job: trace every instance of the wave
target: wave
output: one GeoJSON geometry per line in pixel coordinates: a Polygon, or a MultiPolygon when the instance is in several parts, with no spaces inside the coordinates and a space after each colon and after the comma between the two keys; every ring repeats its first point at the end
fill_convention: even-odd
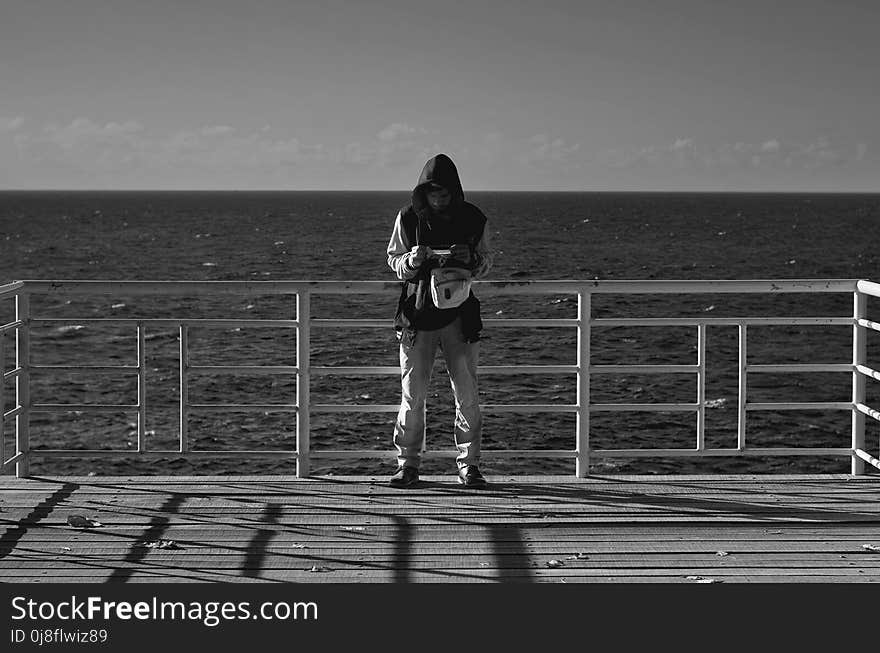
{"type": "Polygon", "coordinates": [[[83,325],[76,324],[72,325],[66,325],[58,327],[55,330],[56,333],[63,335],[76,335],[78,331],[87,328],[83,325]]]}

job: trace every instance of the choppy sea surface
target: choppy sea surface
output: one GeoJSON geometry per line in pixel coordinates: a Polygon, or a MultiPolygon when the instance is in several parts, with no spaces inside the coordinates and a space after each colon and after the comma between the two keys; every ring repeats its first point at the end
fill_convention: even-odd
{"type": "MultiPolygon", "coordinates": [[[[20,279],[185,280],[391,280],[384,252],[397,210],[408,202],[408,192],[1,192],[0,197],[0,284],[20,279]]],[[[468,192],[487,215],[497,259],[489,279],[735,279],[880,278],[880,194],[765,194],[468,192]]],[[[134,325],[96,326],[83,318],[223,317],[239,319],[294,318],[294,298],[265,295],[169,297],[44,295],[32,297],[33,315],[66,321],[33,326],[32,364],[135,365],[137,341],[134,325]]],[[[733,316],[851,316],[853,299],[849,294],[596,296],[594,317],[733,316]]],[[[315,297],[312,317],[387,317],[388,329],[313,329],[311,365],[398,365],[397,343],[390,323],[396,296],[315,297]]],[[[192,450],[293,449],[295,441],[295,415],[276,412],[242,413],[193,410],[187,420],[192,450]]],[[[190,365],[295,365],[295,335],[290,328],[190,328],[190,365]]],[[[592,364],[695,364],[698,337],[695,327],[605,327],[592,330],[592,364]]],[[[136,412],[33,413],[31,447],[131,450],[136,447],[136,412]]],[[[176,449],[178,433],[178,335],[174,327],[158,326],[146,331],[148,449],[176,449]]],[[[140,462],[127,458],[35,459],[34,473],[293,473],[290,458],[169,458],[140,462]]],[[[748,363],[851,362],[851,329],[847,325],[749,328],[748,363]]],[[[706,446],[723,448],[737,446],[737,327],[711,326],[707,330],[706,446]]],[[[851,425],[847,410],[748,412],[747,443],[755,447],[849,447],[851,425]]],[[[790,457],[594,459],[592,473],[751,472],[847,472],[847,458],[790,457]]],[[[591,419],[591,445],[596,449],[695,447],[696,419],[693,413],[596,413],[591,419]]],[[[481,345],[481,364],[573,364],[577,358],[574,329],[486,327],[481,345]]],[[[572,414],[485,414],[483,449],[573,449],[575,420],[572,414]]],[[[137,375],[33,371],[34,403],[135,404],[137,375]]],[[[294,404],[297,385],[293,377],[192,373],[188,401],[198,404],[294,404]]],[[[591,378],[593,403],[666,403],[695,401],[696,375],[607,374],[591,378]]],[[[316,413],[311,416],[312,449],[391,449],[392,413],[316,413]]],[[[837,373],[749,374],[750,402],[850,401],[851,374],[837,373]]],[[[480,378],[482,403],[574,404],[575,375],[485,375],[480,378]]],[[[313,377],[310,400],[316,404],[398,403],[399,379],[392,377],[313,377]]],[[[512,297],[479,292],[484,317],[576,317],[576,298],[558,294],[512,297]]],[[[453,397],[439,356],[429,399],[428,449],[452,450],[453,397]]],[[[573,473],[574,461],[495,459],[485,456],[486,473],[573,473]]],[[[388,459],[313,460],[313,473],[387,473],[395,464],[388,459]]],[[[426,460],[426,473],[452,473],[453,459],[426,460]]],[[[9,370],[14,360],[14,337],[1,338],[9,370]]],[[[14,303],[0,300],[0,322],[12,321],[14,303]]],[[[876,453],[879,429],[869,419],[867,443],[876,453]]],[[[4,383],[7,408],[15,397],[12,379],[4,383]]],[[[869,360],[879,354],[869,337],[869,360]]],[[[880,407],[871,383],[868,400],[880,407]]]]}

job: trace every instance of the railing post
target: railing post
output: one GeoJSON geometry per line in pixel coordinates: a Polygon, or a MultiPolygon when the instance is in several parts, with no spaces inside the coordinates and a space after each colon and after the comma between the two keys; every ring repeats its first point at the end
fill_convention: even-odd
{"type": "Polygon", "coordinates": [[[422,407],[422,423],[421,446],[421,453],[424,454],[427,449],[427,395],[422,407]]]}
{"type": "Polygon", "coordinates": [[[137,385],[137,403],[138,407],[137,430],[137,448],[138,454],[146,451],[145,435],[146,429],[146,366],[145,343],[145,325],[139,322],[137,325],[137,370],[138,374],[137,385]]]}
{"type": "Polygon", "coordinates": [[[865,415],[857,409],[858,404],[864,404],[866,392],[866,378],[858,369],[858,365],[867,365],[866,329],[858,323],[860,319],[865,319],[867,315],[867,296],[858,290],[853,293],[853,356],[852,391],[851,446],[853,450],[851,461],[851,475],[862,475],[865,471],[865,462],[854,453],[858,449],[865,449],[865,415]]]}
{"type": "Polygon", "coordinates": [[[706,342],[707,328],[706,324],[702,323],[698,325],[697,363],[698,367],[697,376],[697,394],[696,401],[698,406],[697,411],[696,436],[696,449],[702,452],[705,448],[705,420],[706,400],[705,396],[706,374],[706,342]]]}
{"type": "Polygon", "coordinates": [[[5,332],[0,332],[0,473],[2,473],[2,469],[6,460],[5,447],[5,420],[4,416],[5,410],[5,368],[6,364],[5,359],[5,332]]]}
{"type": "Polygon", "coordinates": [[[576,477],[583,478],[589,474],[590,451],[589,435],[590,425],[590,347],[591,331],[590,327],[591,313],[591,293],[582,286],[578,291],[577,362],[577,391],[576,446],[576,477]]]}
{"type": "Polygon", "coordinates": [[[297,370],[297,386],[296,449],[297,453],[296,474],[300,478],[310,476],[310,412],[309,408],[310,378],[310,295],[308,290],[299,289],[296,296],[297,338],[296,356],[297,370]]]}
{"type": "Polygon", "coordinates": [[[180,400],[179,405],[179,451],[184,454],[189,450],[188,435],[188,369],[189,365],[188,356],[188,325],[181,323],[179,329],[179,376],[180,380],[179,397],[180,400]]]}
{"type": "Polygon", "coordinates": [[[738,378],[738,407],[737,442],[737,450],[742,451],[746,448],[746,427],[747,377],[747,325],[743,323],[738,324],[738,336],[739,344],[738,365],[739,369],[738,378]]]}
{"type": "Polygon", "coordinates": [[[27,291],[23,288],[16,298],[16,320],[21,321],[21,325],[16,329],[16,366],[20,370],[16,380],[16,402],[21,411],[16,417],[16,453],[24,453],[23,457],[16,465],[16,477],[23,478],[29,476],[29,444],[30,380],[29,376],[30,360],[30,299],[27,291]]]}

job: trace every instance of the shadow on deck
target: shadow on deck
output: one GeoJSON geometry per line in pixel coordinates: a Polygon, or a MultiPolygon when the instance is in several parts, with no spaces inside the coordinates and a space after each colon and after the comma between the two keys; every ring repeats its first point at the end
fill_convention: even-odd
{"type": "Polygon", "coordinates": [[[491,477],[488,491],[465,490],[450,477],[427,477],[415,489],[395,490],[376,477],[92,477],[0,478],[0,580],[7,582],[343,582],[467,582],[880,582],[880,486],[877,475],[711,476],[491,477]],[[100,521],[100,526],[81,530],[67,524],[73,514],[100,521]]]}

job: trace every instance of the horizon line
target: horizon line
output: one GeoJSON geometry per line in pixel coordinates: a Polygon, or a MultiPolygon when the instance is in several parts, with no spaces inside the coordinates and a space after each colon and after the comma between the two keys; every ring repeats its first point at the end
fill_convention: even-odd
{"type": "MultiPolygon", "coordinates": [[[[819,190],[781,189],[772,190],[760,189],[585,189],[496,189],[466,189],[464,193],[622,193],[663,193],[672,194],[676,193],[687,194],[707,193],[718,194],[808,194],[817,195],[840,194],[880,194],[880,189],[868,190],[819,190]]],[[[0,188],[0,193],[51,192],[117,193],[150,192],[163,193],[189,193],[194,192],[217,193],[310,193],[321,192],[330,193],[339,192],[362,193],[411,193],[413,189],[351,189],[347,188],[327,189],[316,188],[310,189],[257,189],[175,188],[0,188]]]]}

